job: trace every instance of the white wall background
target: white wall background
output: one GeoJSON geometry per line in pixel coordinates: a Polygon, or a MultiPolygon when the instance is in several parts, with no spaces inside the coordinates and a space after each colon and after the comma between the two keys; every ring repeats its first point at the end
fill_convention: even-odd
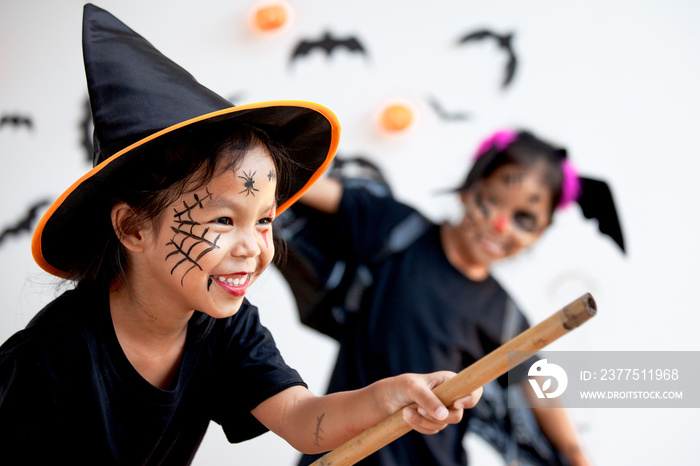
{"type": "MultiPolygon", "coordinates": [[[[340,154],[368,156],[385,169],[398,197],[418,207],[434,219],[447,218],[456,207],[452,199],[432,193],[460,182],[477,141],[498,126],[526,127],[568,148],[570,156],[584,174],[605,179],[612,185],[628,246],[626,257],[575,207],[561,214],[538,246],[494,271],[535,323],[588,290],[598,301],[599,315],[583,327],[550,346],[549,350],[697,350],[698,304],[694,293],[700,256],[697,181],[700,165],[695,134],[700,124],[700,60],[699,3],[690,0],[644,1],[578,1],[530,0],[408,2],[404,0],[289,0],[296,16],[287,33],[268,38],[251,34],[245,17],[253,1],[103,0],[96,3],[114,14],[215,91],[239,103],[277,99],[315,100],[335,110],[343,126],[340,154]],[[420,112],[419,124],[403,138],[379,134],[372,118],[377,106],[394,96],[412,99],[420,112]],[[500,90],[505,58],[491,41],[463,48],[455,45],[458,38],[483,26],[499,33],[513,32],[519,64],[512,86],[500,90]],[[318,39],[326,29],[338,36],[357,36],[369,52],[369,58],[338,50],[330,59],[317,51],[289,66],[292,47],[302,38],[318,39]],[[447,110],[469,112],[471,119],[459,123],[439,120],[426,98],[435,97],[447,110]]],[[[86,96],[81,50],[82,0],[0,0],[0,115],[29,115],[34,127],[2,125],[0,133],[0,232],[16,224],[35,201],[54,198],[89,168],[81,147],[83,106],[86,96]]],[[[588,451],[598,465],[699,464],[696,442],[697,409],[572,410],[588,451]]],[[[298,325],[290,292],[276,270],[269,270],[250,293],[290,364],[298,368],[316,393],[323,393],[335,353],[334,343],[298,325]]],[[[55,280],[41,271],[31,260],[29,232],[5,236],[0,244],[0,343],[23,326],[56,293],[55,280]]],[[[195,462],[200,465],[236,464],[293,465],[297,454],[271,433],[236,447],[227,444],[218,426],[212,426],[195,462]]],[[[485,447],[470,439],[475,466],[500,464],[485,447]]]]}

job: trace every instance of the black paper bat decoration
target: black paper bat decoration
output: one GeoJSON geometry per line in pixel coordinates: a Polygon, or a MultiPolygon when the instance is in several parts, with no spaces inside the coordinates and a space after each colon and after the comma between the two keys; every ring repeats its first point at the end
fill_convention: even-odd
{"type": "Polygon", "coordinates": [[[93,164],[94,154],[93,134],[94,128],[89,101],[87,98],[83,104],[83,116],[80,122],[80,128],[83,134],[81,142],[85,155],[85,160],[89,163],[93,164]]]}
{"type": "Polygon", "coordinates": [[[506,52],[509,58],[506,67],[504,80],[502,84],[502,88],[507,87],[511,82],[514,76],[517,64],[516,56],[512,47],[513,34],[500,35],[488,30],[481,30],[465,35],[458,43],[462,44],[473,41],[479,41],[487,38],[496,40],[500,48],[506,52]]]}
{"type": "Polygon", "coordinates": [[[625,249],[624,240],[617,212],[611,191],[607,183],[603,181],[584,177],[579,177],[581,184],[581,194],[577,202],[580,206],[584,217],[598,220],[600,232],[611,237],[618,245],[624,253],[625,249]]]}
{"type": "Polygon", "coordinates": [[[5,125],[18,127],[22,126],[26,126],[29,130],[33,130],[33,123],[31,118],[26,116],[18,115],[3,115],[0,121],[0,127],[7,126],[5,125]]]}
{"type": "Polygon", "coordinates": [[[228,95],[227,100],[233,104],[238,105],[244,100],[245,94],[244,92],[239,92],[239,93],[228,95]]]}
{"type": "Polygon", "coordinates": [[[13,226],[7,228],[0,233],[0,244],[1,246],[6,237],[13,235],[18,235],[24,232],[32,233],[34,222],[37,217],[40,210],[51,202],[48,200],[43,200],[33,204],[23,218],[13,226]]]}
{"type": "Polygon", "coordinates": [[[343,48],[352,52],[356,52],[366,56],[367,54],[366,50],[357,38],[351,36],[347,38],[341,39],[332,37],[329,32],[325,32],[321,39],[317,41],[301,40],[296,46],[291,57],[291,62],[295,61],[297,58],[305,56],[315,49],[322,49],[329,57],[336,48],[343,48]]]}
{"type": "Polygon", "coordinates": [[[449,112],[445,110],[435,97],[428,97],[428,102],[433,109],[440,118],[445,121],[463,121],[469,119],[469,114],[462,112],[449,112]]]}

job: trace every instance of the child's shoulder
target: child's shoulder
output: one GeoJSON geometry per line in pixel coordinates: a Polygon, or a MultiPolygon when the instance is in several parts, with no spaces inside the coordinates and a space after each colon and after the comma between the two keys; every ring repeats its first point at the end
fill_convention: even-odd
{"type": "Polygon", "coordinates": [[[97,317],[100,305],[93,294],[83,290],[74,289],[65,292],[49,303],[34,316],[27,326],[10,337],[0,348],[0,363],[9,359],[21,359],[43,357],[55,358],[59,353],[70,352],[80,339],[78,335],[90,332],[90,327],[97,317]]]}
{"type": "Polygon", "coordinates": [[[79,285],[78,287],[66,291],[42,308],[37,314],[27,325],[27,329],[39,328],[43,330],[53,326],[74,325],[78,322],[89,320],[93,320],[90,314],[96,314],[103,311],[108,302],[108,294],[106,289],[101,291],[100,287],[93,285],[79,285]]]}
{"type": "Polygon", "coordinates": [[[39,393],[52,397],[87,386],[83,381],[90,380],[92,363],[95,353],[103,350],[98,337],[101,332],[94,325],[97,320],[88,316],[98,317],[98,305],[93,305],[79,290],[71,290],[64,293],[42,309],[25,328],[12,335],[0,348],[0,408],[6,400],[21,400],[39,393]]]}

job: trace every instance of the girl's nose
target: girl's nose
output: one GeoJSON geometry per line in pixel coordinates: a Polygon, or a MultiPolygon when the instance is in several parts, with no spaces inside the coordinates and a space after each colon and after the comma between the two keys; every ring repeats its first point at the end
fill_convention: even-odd
{"type": "Polygon", "coordinates": [[[501,215],[496,218],[494,222],[494,227],[497,232],[502,233],[506,231],[508,229],[510,222],[507,216],[503,215],[501,215]]]}
{"type": "Polygon", "coordinates": [[[261,250],[256,235],[256,231],[251,232],[246,232],[241,234],[236,238],[236,242],[233,247],[231,253],[233,256],[244,257],[254,257],[260,254],[261,250]]]}

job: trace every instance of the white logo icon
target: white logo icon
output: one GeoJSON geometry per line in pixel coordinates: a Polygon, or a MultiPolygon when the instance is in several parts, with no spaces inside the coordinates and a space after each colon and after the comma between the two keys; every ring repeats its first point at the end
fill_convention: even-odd
{"type": "Polygon", "coordinates": [[[566,372],[559,366],[555,364],[547,362],[547,359],[541,359],[533,364],[528,371],[528,376],[533,377],[550,377],[544,381],[541,389],[536,379],[532,378],[528,380],[538,398],[555,398],[561,395],[566,389],[568,382],[568,378],[566,372]],[[556,388],[552,393],[547,391],[551,388],[552,379],[557,380],[556,388]]]}

